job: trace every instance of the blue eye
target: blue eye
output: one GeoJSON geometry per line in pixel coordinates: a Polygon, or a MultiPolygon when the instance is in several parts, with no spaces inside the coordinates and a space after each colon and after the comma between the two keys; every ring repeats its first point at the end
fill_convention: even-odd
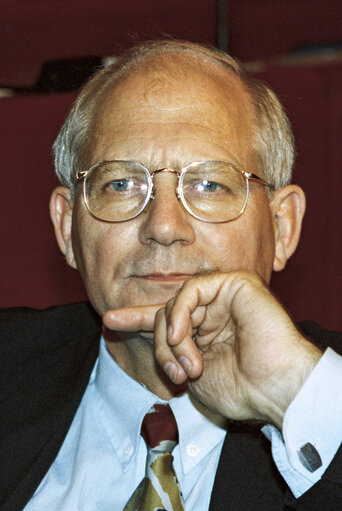
{"type": "Polygon", "coordinates": [[[197,183],[196,187],[199,192],[212,192],[217,191],[220,186],[217,182],[208,180],[202,180],[201,182],[197,183]]]}
{"type": "Polygon", "coordinates": [[[107,186],[110,188],[111,188],[116,192],[126,191],[130,189],[132,186],[132,180],[128,179],[118,179],[120,180],[116,180],[109,182],[107,186]]]}

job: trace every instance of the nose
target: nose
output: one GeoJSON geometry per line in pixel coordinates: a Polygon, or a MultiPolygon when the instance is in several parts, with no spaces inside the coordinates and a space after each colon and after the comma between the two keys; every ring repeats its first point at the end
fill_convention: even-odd
{"type": "Polygon", "coordinates": [[[193,222],[190,215],[183,207],[176,194],[177,178],[177,174],[162,172],[153,176],[154,186],[154,199],[150,201],[145,211],[141,216],[142,221],[139,236],[140,240],[143,244],[154,242],[166,246],[170,245],[177,242],[187,245],[192,243],[195,238],[193,227],[193,222]]]}

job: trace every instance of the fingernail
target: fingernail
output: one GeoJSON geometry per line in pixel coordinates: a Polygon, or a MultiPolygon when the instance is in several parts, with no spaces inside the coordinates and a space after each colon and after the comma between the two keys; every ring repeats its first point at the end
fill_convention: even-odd
{"type": "Polygon", "coordinates": [[[190,376],[190,372],[191,372],[192,365],[189,359],[183,356],[180,356],[178,360],[184,369],[187,375],[190,376]]]}
{"type": "Polygon", "coordinates": [[[177,373],[177,369],[176,365],[172,362],[167,362],[164,366],[164,370],[165,372],[171,380],[171,381],[175,382],[176,380],[177,373]]]}

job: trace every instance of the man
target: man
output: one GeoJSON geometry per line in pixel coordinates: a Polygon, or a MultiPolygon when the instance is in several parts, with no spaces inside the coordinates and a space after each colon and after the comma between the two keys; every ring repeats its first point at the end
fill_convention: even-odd
{"type": "Polygon", "coordinates": [[[293,158],[292,137],[285,114],[271,91],[247,77],[236,62],[220,52],[189,43],[165,41],[140,45],[94,76],[82,91],[55,143],[56,167],[62,185],[51,194],[51,214],[58,242],[68,264],[80,272],[95,313],[86,305],[76,305],[39,312],[26,310],[4,312],[4,389],[4,454],[8,461],[2,477],[2,510],[123,510],[145,474],[147,448],[140,434],[141,423],[156,403],[169,403],[178,425],[179,443],[173,451],[174,463],[186,510],[228,510],[337,509],[342,500],[341,477],[341,359],[331,348],[323,354],[326,344],[339,349],[340,335],[324,332],[315,324],[305,324],[300,332],[267,288],[273,270],[282,270],[297,247],[305,204],[303,191],[289,183],[293,158]],[[100,329],[98,316],[103,317],[103,333],[99,350],[100,329]],[[263,432],[248,421],[264,426],[263,432]]]}

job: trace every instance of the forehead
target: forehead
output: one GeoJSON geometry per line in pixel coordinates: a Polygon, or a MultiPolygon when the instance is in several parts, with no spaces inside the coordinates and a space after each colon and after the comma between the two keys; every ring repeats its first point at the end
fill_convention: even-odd
{"type": "Polygon", "coordinates": [[[147,138],[161,154],[163,144],[167,144],[171,149],[173,141],[180,151],[182,146],[185,153],[189,145],[199,148],[212,145],[214,151],[232,153],[236,158],[236,162],[245,165],[253,129],[253,113],[249,95],[245,90],[238,77],[215,64],[187,62],[173,59],[160,63],[142,67],[130,73],[108,89],[99,103],[94,121],[92,148],[96,156],[106,159],[108,150],[113,152],[112,157],[118,157],[115,152],[117,147],[121,149],[133,141],[138,148],[145,145],[147,138]]]}

